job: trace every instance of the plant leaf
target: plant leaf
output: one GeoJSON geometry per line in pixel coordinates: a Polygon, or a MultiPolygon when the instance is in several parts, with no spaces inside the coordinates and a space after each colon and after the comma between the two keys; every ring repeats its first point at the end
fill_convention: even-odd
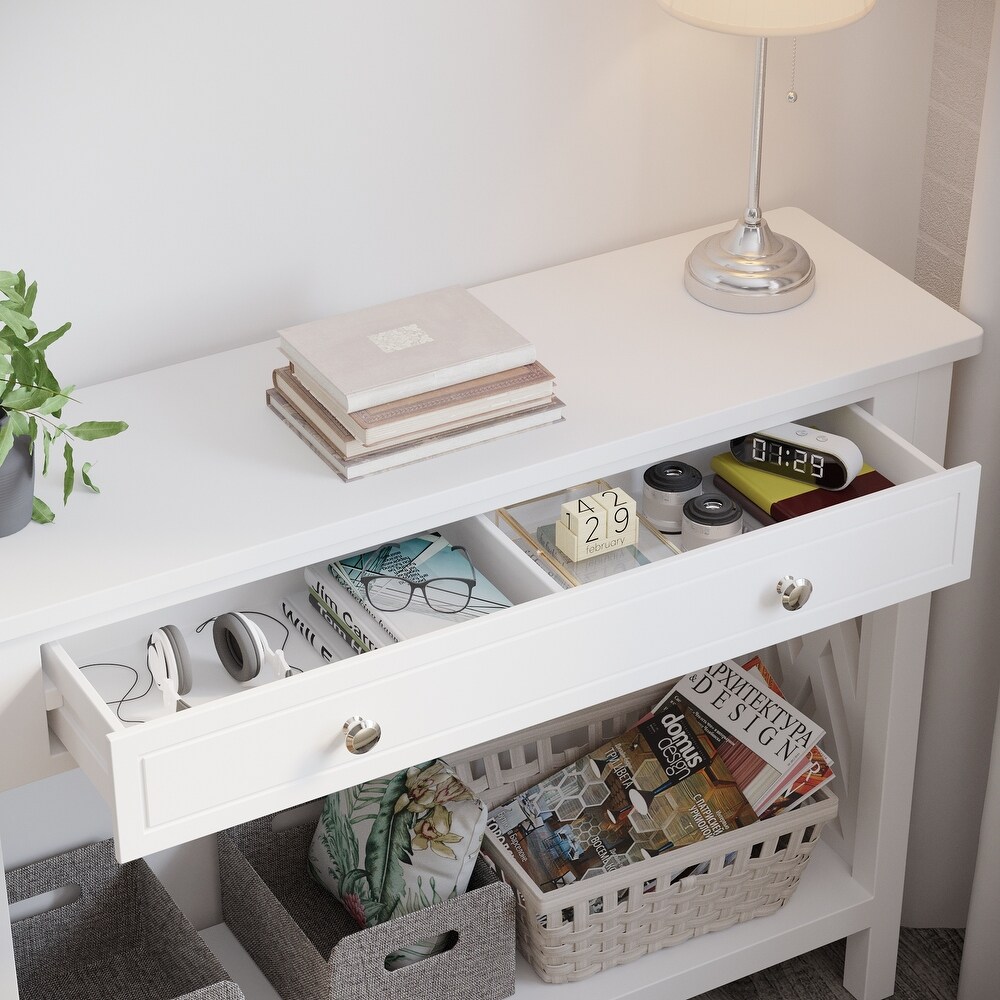
{"type": "Polygon", "coordinates": [[[53,438],[51,433],[48,428],[43,428],[43,461],[42,476],[47,475],[49,463],[50,452],[50,448],[53,438]]]}
{"type": "Polygon", "coordinates": [[[12,368],[15,379],[21,386],[34,384],[36,363],[30,348],[18,342],[11,347],[10,356],[12,368]]]}
{"type": "Polygon", "coordinates": [[[38,386],[49,390],[53,394],[49,400],[39,405],[38,410],[40,414],[59,414],[62,408],[70,398],[70,389],[65,389],[61,387],[49,368],[44,358],[40,357],[37,363],[36,382],[38,386]]]}
{"type": "Polygon", "coordinates": [[[323,829],[323,844],[326,850],[323,860],[331,866],[338,882],[342,881],[347,872],[357,869],[360,863],[360,850],[356,835],[348,818],[341,813],[335,802],[335,797],[329,797],[326,803],[320,823],[323,829]]]}
{"type": "Polygon", "coordinates": [[[18,287],[19,291],[22,292],[24,305],[21,311],[23,315],[30,317],[32,312],[37,292],[37,282],[32,282],[25,291],[24,286],[24,272],[20,271],[18,275],[19,282],[18,287]]]}
{"type": "Polygon", "coordinates": [[[17,290],[18,286],[18,276],[12,272],[0,270],[0,291],[9,297],[14,297],[21,298],[17,290]],[[10,295],[13,291],[14,295],[10,295]]]}
{"type": "Polygon", "coordinates": [[[114,436],[127,429],[128,423],[121,421],[86,421],[80,424],[66,429],[67,433],[81,440],[89,441],[114,436]]]}
{"type": "Polygon", "coordinates": [[[32,352],[36,354],[34,384],[51,390],[58,393],[62,393],[62,388],[48,366],[44,355],[38,355],[35,351],[35,345],[31,345],[32,352]]]}
{"type": "Polygon", "coordinates": [[[366,844],[365,861],[372,898],[381,902],[380,920],[387,920],[392,916],[406,892],[402,864],[411,862],[412,852],[410,832],[415,815],[405,809],[397,813],[394,809],[399,798],[406,790],[406,770],[400,772],[389,782],[383,795],[378,815],[373,824],[366,844]]]}
{"type": "Polygon", "coordinates": [[[14,332],[22,342],[27,340],[29,333],[35,331],[37,327],[33,320],[22,315],[6,303],[0,303],[0,320],[14,332]]]}
{"type": "Polygon", "coordinates": [[[59,393],[51,395],[34,409],[41,415],[57,415],[69,400],[69,396],[59,393]]]}
{"type": "Polygon", "coordinates": [[[51,398],[51,392],[44,388],[19,386],[4,396],[3,401],[4,408],[8,410],[17,410],[24,411],[36,409],[51,398]]]}
{"type": "Polygon", "coordinates": [[[51,523],[54,519],[54,515],[52,511],[45,502],[37,497],[33,497],[32,520],[38,523],[51,523]]]}
{"type": "Polygon", "coordinates": [[[71,443],[67,440],[64,450],[64,456],[66,468],[64,473],[63,494],[64,505],[67,503],[68,499],[73,490],[75,482],[75,472],[73,464],[73,451],[71,443]]]}
{"type": "Polygon", "coordinates": [[[0,428],[0,465],[2,465],[8,454],[13,446],[14,438],[13,422],[9,419],[0,428]]]}
{"type": "Polygon", "coordinates": [[[81,471],[81,477],[84,484],[87,487],[94,493],[100,493],[99,487],[94,483],[90,473],[94,463],[89,462],[85,462],[81,471]]]}
{"type": "Polygon", "coordinates": [[[8,412],[9,422],[13,430],[14,437],[30,435],[30,428],[29,419],[24,413],[12,410],[8,412]]]}
{"type": "Polygon", "coordinates": [[[38,352],[43,352],[60,338],[70,329],[72,324],[67,322],[55,330],[46,334],[32,343],[32,349],[38,352]]]}

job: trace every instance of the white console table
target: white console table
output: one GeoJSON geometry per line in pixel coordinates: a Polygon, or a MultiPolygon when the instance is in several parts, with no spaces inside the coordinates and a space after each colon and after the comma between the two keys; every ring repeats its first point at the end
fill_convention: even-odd
{"type": "MultiPolygon", "coordinates": [[[[684,257],[704,233],[686,234],[482,286],[474,293],[536,344],[567,405],[565,421],[348,484],[341,482],[264,407],[263,396],[280,358],[274,343],[256,345],[94,387],[81,394],[90,415],[129,420],[129,433],[101,446],[101,497],[77,497],[50,528],[34,526],[0,542],[3,564],[18,568],[0,579],[0,788],[16,787],[78,765],[106,801],[121,861],[186,844],[236,823],[649,686],[726,657],[774,646],[787,693],[824,724],[840,775],[841,814],[816,851],[797,893],[779,913],[661,952],[569,987],[543,986],[526,967],[519,972],[519,998],[687,997],[841,937],[849,938],[845,983],[860,999],[879,1000],[892,993],[930,592],[969,575],[979,468],[941,469],[953,363],[980,351],[980,329],[800,211],[771,212],[771,224],[807,245],[818,266],[817,292],[800,308],[769,316],[740,316],[711,310],[688,297],[680,284],[684,257]],[[168,621],[186,628],[219,612],[282,594],[311,562],[443,524],[481,539],[489,571],[518,604],[504,612],[275,684],[263,684],[140,726],[125,725],[79,666],[114,649],[141,646],[151,629],[168,621]],[[488,518],[495,508],[601,476],[639,489],[645,466],[681,454],[701,461],[736,435],[796,418],[811,418],[859,436],[866,458],[897,485],[891,490],[677,556],[606,581],[558,593],[488,518]],[[380,722],[384,737],[373,752],[354,757],[345,750],[339,724],[357,712],[380,722]],[[788,573],[813,581],[812,600],[793,614],[782,609],[774,584],[788,573]]],[[[0,897],[0,995],[17,997],[4,900],[0,897]]],[[[223,927],[205,931],[223,953],[232,946],[223,927]]]]}

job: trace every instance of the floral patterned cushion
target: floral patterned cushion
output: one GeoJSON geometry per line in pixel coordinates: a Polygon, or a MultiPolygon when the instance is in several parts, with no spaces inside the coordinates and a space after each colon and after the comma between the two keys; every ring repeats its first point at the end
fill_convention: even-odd
{"type": "MultiPolygon", "coordinates": [[[[436,760],[332,794],[327,799],[308,853],[311,876],[336,896],[360,927],[373,925],[455,896],[466,890],[482,842],[488,811],[444,761],[436,760]]],[[[430,939],[392,957],[386,965],[397,968],[435,953],[444,946],[444,939],[430,939]]]]}

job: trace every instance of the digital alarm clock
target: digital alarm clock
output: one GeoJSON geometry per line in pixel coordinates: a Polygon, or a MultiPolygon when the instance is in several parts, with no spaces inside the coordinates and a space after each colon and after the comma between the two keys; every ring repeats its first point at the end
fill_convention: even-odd
{"type": "Polygon", "coordinates": [[[763,431],[732,439],[730,445],[731,455],[744,464],[807,484],[829,490],[840,490],[845,488],[862,469],[863,458],[859,448],[851,441],[843,437],[794,423],[786,423],[763,431]]]}

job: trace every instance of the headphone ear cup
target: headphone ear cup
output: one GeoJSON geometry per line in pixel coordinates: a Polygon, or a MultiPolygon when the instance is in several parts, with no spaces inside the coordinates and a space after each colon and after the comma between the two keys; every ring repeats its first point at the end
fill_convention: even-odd
{"type": "Polygon", "coordinates": [[[265,653],[263,635],[255,624],[243,615],[236,612],[228,612],[217,617],[213,624],[213,639],[218,656],[228,673],[237,681],[244,682],[251,680],[260,672],[265,653]]]}
{"type": "Polygon", "coordinates": [[[186,644],[182,634],[176,626],[167,624],[159,628],[170,645],[177,671],[177,693],[181,696],[188,694],[192,688],[193,675],[190,658],[186,644]]]}

